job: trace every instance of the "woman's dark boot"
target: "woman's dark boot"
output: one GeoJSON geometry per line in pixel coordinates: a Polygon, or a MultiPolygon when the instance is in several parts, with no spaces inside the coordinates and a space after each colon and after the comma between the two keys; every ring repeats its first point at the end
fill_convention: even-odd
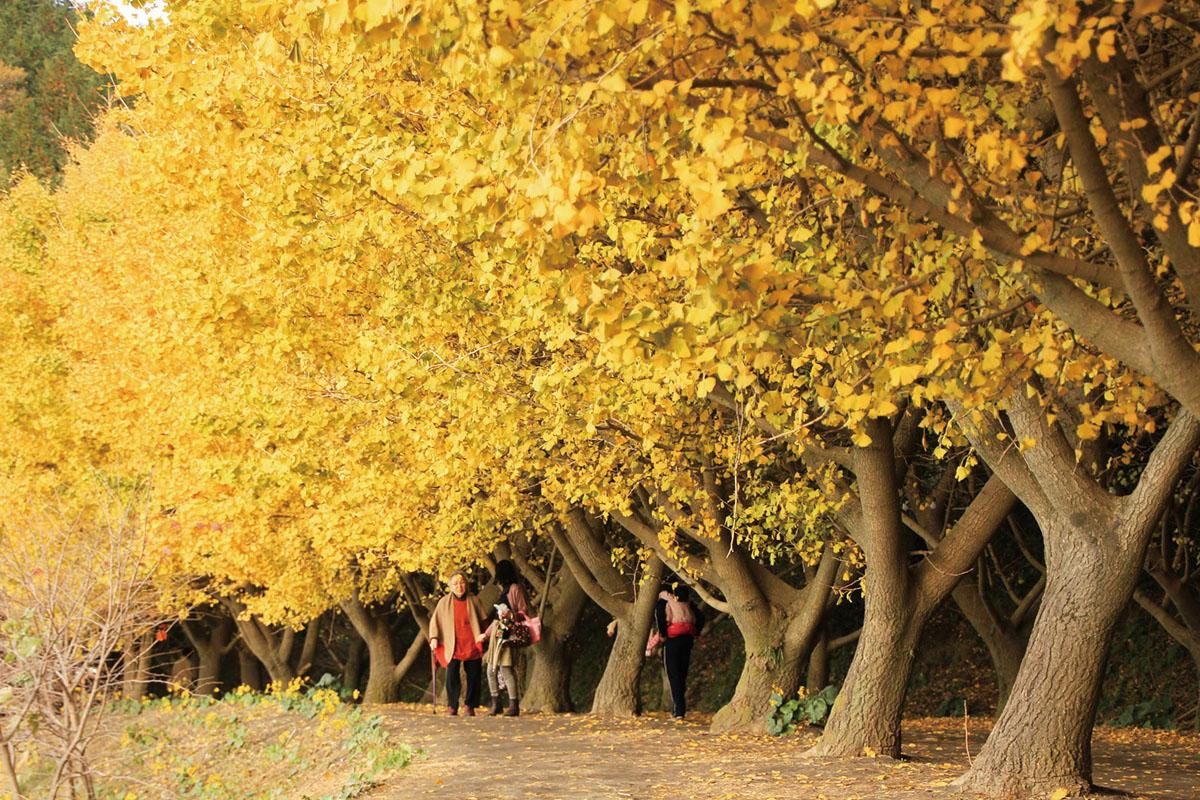
{"type": "Polygon", "coordinates": [[[504,714],[507,717],[514,717],[519,716],[520,711],[519,708],[519,700],[513,699],[504,714]]]}
{"type": "Polygon", "coordinates": [[[502,709],[500,696],[493,696],[489,711],[490,715],[495,716],[500,715],[502,709]]]}

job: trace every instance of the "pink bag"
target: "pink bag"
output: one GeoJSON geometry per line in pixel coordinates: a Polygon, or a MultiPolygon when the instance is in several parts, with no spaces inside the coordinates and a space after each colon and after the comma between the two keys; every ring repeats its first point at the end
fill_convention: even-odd
{"type": "Polygon", "coordinates": [[[535,644],[542,638],[542,626],[540,617],[529,617],[522,621],[524,625],[529,629],[530,635],[530,643],[535,644]]]}

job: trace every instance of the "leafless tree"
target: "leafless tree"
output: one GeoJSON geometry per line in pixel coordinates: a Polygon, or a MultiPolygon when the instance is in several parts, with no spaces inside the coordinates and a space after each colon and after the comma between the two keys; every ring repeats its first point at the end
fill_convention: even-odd
{"type": "Polygon", "coordinates": [[[60,505],[33,505],[6,512],[0,523],[0,742],[0,757],[13,798],[23,798],[17,771],[18,756],[28,750],[53,765],[43,792],[46,797],[95,798],[95,769],[89,758],[89,746],[100,729],[101,720],[127,665],[143,662],[154,637],[146,635],[164,620],[159,607],[158,560],[149,538],[146,491],[138,491],[122,496],[107,490],[85,513],[66,513],[60,505]]]}

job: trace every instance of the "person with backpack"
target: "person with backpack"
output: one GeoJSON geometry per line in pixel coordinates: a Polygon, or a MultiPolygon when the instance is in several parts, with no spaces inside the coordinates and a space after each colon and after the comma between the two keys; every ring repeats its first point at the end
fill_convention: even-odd
{"type": "Polygon", "coordinates": [[[503,716],[519,716],[520,689],[515,668],[514,650],[519,646],[529,645],[528,629],[524,627],[529,615],[528,599],[519,573],[512,560],[504,559],[497,562],[495,573],[495,583],[500,587],[501,593],[494,619],[479,638],[479,642],[487,641],[487,677],[492,699],[490,713],[498,716],[501,712],[500,684],[508,693],[509,705],[503,716]]]}
{"type": "Polygon", "coordinates": [[[430,620],[429,633],[429,644],[438,663],[448,671],[446,680],[448,713],[452,716],[457,715],[462,687],[461,671],[466,673],[465,716],[474,716],[476,707],[480,704],[482,660],[481,640],[484,615],[478,598],[469,591],[464,572],[455,572],[448,581],[449,592],[438,603],[430,620]]]}
{"type": "Polygon", "coordinates": [[[686,683],[694,641],[699,636],[704,624],[704,616],[690,596],[690,592],[679,581],[671,581],[661,593],[654,609],[654,623],[646,651],[647,657],[651,656],[660,643],[663,647],[663,661],[672,696],[672,717],[680,721],[686,715],[686,683]]]}

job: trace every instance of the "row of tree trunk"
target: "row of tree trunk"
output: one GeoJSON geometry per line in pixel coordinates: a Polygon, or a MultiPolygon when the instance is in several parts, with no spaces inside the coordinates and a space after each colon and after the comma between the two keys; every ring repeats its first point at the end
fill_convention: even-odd
{"type": "MultiPolygon", "coordinates": [[[[1014,398],[1004,420],[976,419],[968,437],[990,470],[975,469],[964,498],[951,465],[935,482],[912,475],[913,425],[902,416],[870,422],[871,445],[813,457],[836,459],[853,482],[835,516],[837,527],[860,546],[866,559],[863,627],[833,642],[826,633],[826,616],[844,580],[838,554],[827,545],[818,560],[787,580],[755,559],[723,524],[715,536],[697,529],[697,513],[647,487],[635,490],[629,507],[599,515],[577,506],[560,511],[550,531],[553,553],[534,562],[532,541],[505,543],[494,556],[516,560],[539,601],[546,636],[528,652],[524,706],[549,713],[572,710],[567,643],[589,599],[614,619],[615,638],[589,710],[603,716],[639,714],[644,651],[661,582],[668,568],[691,583],[702,600],[735,623],[744,641],[744,663],[732,697],[713,719],[716,731],[762,729],[772,692],[822,688],[828,678],[828,650],[857,640],[855,655],[827,725],[812,754],[825,757],[901,756],[901,722],[909,680],[924,628],[937,608],[952,600],[986,645],[997,676],[1001,709],[993,734],[959,785],[994,795],[1033,795],[1063,788],[1079,793],[1091,789],[1091,737],[1106,652],[1118,618],[1133,597],[1189,650],[1200,669],[1200,607],[1194,587],[1182,578],[1162,511],[1171,505],[1176,481],[1200,445],[1200,425],[1185,412],[1160,439],[1132,491],[1118,497],[1077,464],[1076,443],[1046,417],[1031,393],[1014,398]],[[1038,580],[1022,592],[1009,591],[1011,610],[1002,613],[983,585],[990,541],[1006,523],[1038,580]],[[651,554],[631,576],[613,566],[613,548],[630,540],[651,554]],[[1136,587],[1140,576],[1151,575],[1163,593],[1163,601],[1136,587]],[[1034,521],[1042,536],[1042,555],[1024,542],[1034,521]],[[1036,443],[1023,449],[997,446],[1002,434],[1036,443]],[[682,546],[664,533],[666,523],[685,537],[682,546]],[[1159,547],[1147,554],[1147,545],[1158,531],[1159,547]]],[[[373,605],[353,596],[339,606],[354,632],[342,674],[347,686],[365,684],[363,699],[371,704],[395,701],[404,677],[424,658],[432,589],[417,576],[405,576],[399,595],[412,619],[411,634],[401,641],[392,604],[373,605]]],[[[198,657],[196,690],[208,692],[218,685],[222,658],[236,648],[246,683],[260,667],[275,682],[305,673],[317,649],[319,620],[302,633],[265,626],[234,601],[224,600],[226,615],[182,626],[198,657]]],[[[705,474],[715,516],[727,501],[727,489],[705,474]]],[[[1175,523],[1186,527],[1195,512],[1190,502],[1175,523]]]]}

